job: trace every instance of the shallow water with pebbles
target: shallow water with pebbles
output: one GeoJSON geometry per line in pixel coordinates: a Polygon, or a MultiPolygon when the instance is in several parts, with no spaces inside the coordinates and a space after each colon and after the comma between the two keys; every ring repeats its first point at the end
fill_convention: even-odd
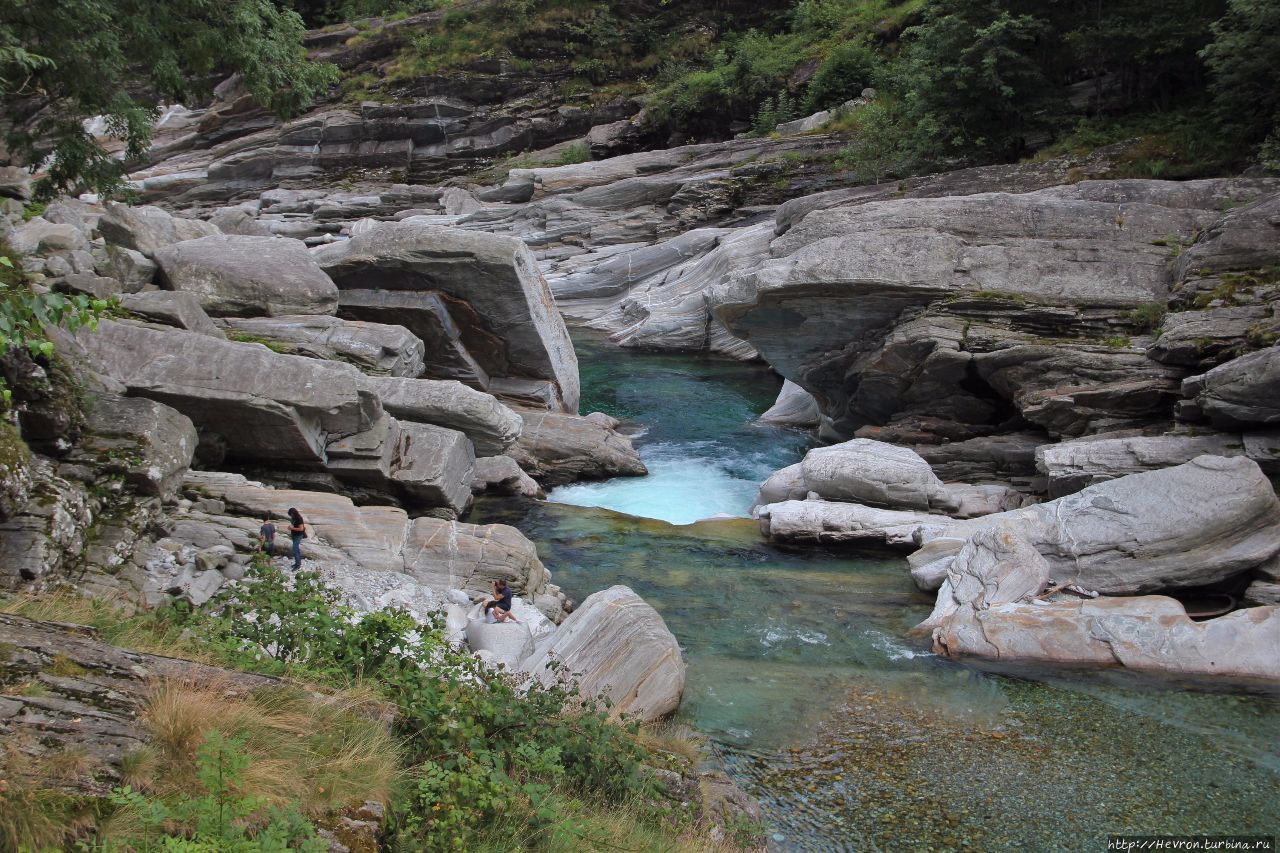
{"type": "Polygon", "coordinates": [[[664,462],[656,477],[600,483],[570,503],[482,499],[473,521],[513,523],[534,541],[557,582],[575,599],[614,583],[627,583],[658,609],[682,644],[690,674],[679,718],[709,735],[728,770],[764,804],[771,847],[780,850],[1105,849],[1107,834],[1280,834],[1280,699],[1274,696],[1224,694],[1115,673],[985,672],[938,659],[906,632],[930,610],[931,600],[913,589],[904,560],[890,556],[775,549],[761,541],[754,523],[742,517],[689,523],[711,514],[745,515],[757,483],[772,470],[798,460],[811,441],[802,434],[752,425],[781,383],[762,367],[709,359],[634,353],[580,340],[585,412],[596,408],[647,426],[637,445],[645,459],[664,462]]]}

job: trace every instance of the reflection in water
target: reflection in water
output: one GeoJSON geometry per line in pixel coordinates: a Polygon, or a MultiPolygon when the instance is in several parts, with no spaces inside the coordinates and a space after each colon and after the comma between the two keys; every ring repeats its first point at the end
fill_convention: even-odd
{"type": "MultiPolygon", "coordinates": [[[[1019,677],[982,673],[938,659],[905,633],[930,610],[931,599],[914,591],[902,559],[775,549],[762,542],[753,521],[737,519],[678,525],[563,504],[485,499],[472,521],[513,523],[531,537],[557,582],[575,599],[615,583],[627,583],[658,609],[682,644],[690,672],[680,718],[710,735],[731,773],[766,806],[773,846],[779,849],[1104,849],[1107,833],[1280,833],[1280,709],[1273,698],[1169,690],[1120,674],[1024,673],[1019,677]]],[[[708,463],[744,481],[799,459],[806,441],[794,434],[751,427],[748,419],[771,402],[774,381],[761,367],[581,348],[587,401],[584,406],[643,421],[651,430],[644,440],[690,452],[689,473],[708,463]]]]}

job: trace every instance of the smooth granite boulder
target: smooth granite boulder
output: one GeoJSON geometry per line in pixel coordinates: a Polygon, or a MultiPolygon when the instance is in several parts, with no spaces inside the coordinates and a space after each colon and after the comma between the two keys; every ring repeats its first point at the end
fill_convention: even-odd
{"type": "Polygon", "coordinates": [[[944,500],[945,494],[942,483],[934,474],[928,463],[911,449],[868,439],[855,439],[850,441],[809,451],[802,462],[802,474],[806,487],[826,500],[854,502],[891,508],[926,510],[944,500]]]}
{"type": "Polygon", "coordinates": [[[430,423],[458,430],[466,434],[474,443],[477,455],[487,456],[501,453],[520,437],[523,427],[522,418],[491,395],[475,390],[455,381],[369,376],[363,380],[366,387],[379,397],[385,410],[402,420],[430,423]]]}
{"type": "MultiPolygon", "coordinates": [[[[349,239],[317,250],[316,259],[342,290],[397,291],[435,299],[433,324],[455,332],[454,349],[459,348],[490,377],[518,377],[548,380],[555,384],[561,411],[577,412],[579,390],[576,358],[567,330],[530,252],[519,239],[441,226],[384,222],[349,239]]],[[[428,346],[428,365],[434,360],[433,340],[420,334],[428,346]]],[[[414,324],[407,318],[399,321],[418,334],[414,324]]]]}
{"type": "Polygon", "coordinates": [[[155,262],[138,251],[112,244],[107,244],[99,248],[95,248],[92,253],[95,260],[95,270],[100,275],[117,279],[124,293],[136,293],[152,283],[158,269],[155,262]]]}
{"type": "Polygon", "coordinates": [[[576,415],[520,410],[525,424],[518,440],[506,453],[516,460],[520,467],[545,486],[560,485],[581,480],[605,479],[616,476],[644,476],[647,470],[628,437],[605,425],[576,415]]]}
{"type": "Polygon", "coordinates": [[[1093,485],[1075,494],[1026,508],[964,521],[923,533],[924,546],[908,559],[917,568],[959,553],[973,534],[988,527],[1005,526],[1027,539],[1048,562],[1057,583],[1071,582],[1106,595],[1125,595],[1210,584],[1256,567],[1280,552],[1280,503],[1269,481],[1254,461],[1243,457],[1202,456],[1182,465],[1127,476],[1093,485]]]}
{"type": "Polygon", "coordinates": [[[303,243],[295,240],[233,235],[214,235],[171,245],[153,252],[163,280],[169,289],[197,294],[206,311],[213,316],[276,316],[300,314],[333,314],[337,309],[338,293],[335,285],[318,265],[303,243]]]}
{"type": "Polygon", "coordinates": [[[801,544],[880,546],[914,551],[928,537],[940,536],[958,522],[945,516],[931,513],[883,509],[864,506],[856,503],[793,499],[762,506],[755,510],[762,534],[773,541],[801,544]]]}
{"type": "Polygon", "coordinates": [[[114,321],[101,321],[96,331],[83,330],[77,337],[100,371],[126,386],[131,395],[148,397],[182,411],[205,433],[216,434],[225,440],[229,456],[273,463],[323,463],[326,446],[332,437],[351,435],[368,429],[382,413],[377,396],[363,388],[361,374],[349,365],[278,354],[261,345],[234,342],[176,329],[157,329],[114,321]]]}
{"type": "Polygon", "coordinates": [[[1008,527],[994,526],[981,530],[969,539],[955,558],[949,561],[933,612],[915,631],[930,630],[943,624],[962,610],[979,611],[993,606],[1032,599],[1043,592],[1050,577],[1050,567],[1042,555],[1023,537],[1008,527]]]}
{"type": "Polygon", "coordinates": [[[516,670],[521,661],[529,657],[534,651],[534,642],[528,625],[522,622],[507,621],[490,623],[483,620],[474,618],[469,620],[465,629],[465,639],[470,649],[494,664],[500,665],[511,671],[516,670]]]}
{"type": "Polygon", "coordinates": [[[819,424],[821,415],[817,402],[810,393],[789,380],[785,380],[773,406],[758,417],[759,422],[783,426],[806,427],[815,427],[819,424]]]}
{"type": "Polygon", "coordinates": [[[98,230],[107,243],[138,251],[149,258],[161,249],[172,244],[219,234],[217,226],[203,221],[174,217],[162,208],[151,206],[134,207],[120,203],[108,202],[106,211],[98,222],[98,230]]]}
{"type": "Polygon", "coordinates": [[[584,697],[608,696],[616,713],[649,722],[671,714],[678,708],[685,681],[685,667],[678,643],[656,611],[627,586],[617,585],[591,595],[559,626],[553,636],[520,667],[542,683],[554,683],[565,675],[576,681],[584,697]],[[559,670],[552,666],[553,661],[561,665],[559,670]]]}
{"type": "Polygon", "coordinates": [[[500,455],[496,456],[477,458],[473,472],[472,489],[475,494],[490,493],[537,498],[545,497],[544,492],[537,482],[521,469],[517,462],[509,456],[500,455]]]}
{"type": "Polygon", "coordinates": [[[1280,346],[1274,346],[1239,357],[1212,369],[1205,374],[1185,379],[1182,385],[1183,396],[1194,400],[1199,409],[1219,428],[1262,425],[1280,425],[1280,346]]]}
{"type": "Polygon", "coordinates": [[[276,344],[278,348],[295,354],[350,363],[367,373],[403,377],[417,377],[423,373],[424,343],[402,326],[344,320],[332,316],[304,315],[225,319],[221,324],[232,338],[261,339],[276,344]]]}
{"type": "Polygon", "coordinates": [[[490,594],[493,580],[506,580],[517,593],[530,598],[545,591],[548,574],[538,557],[535,546],[516,528],[501,524],[475,525],[421,516],[411,522],[403,545],[404,571],[435,589],[460,589],[472,595],[490,594]]]}
{"type": "Polygon", "coordinates": [[[1164,596],[1150,596],[1086,599],[1059,597],[1047,604],[1010,603],[983,610],[962,610],[933,631],[934,652],[952,658],[973,657],[997,659],[1003,664],[1054,664],[1078,667],[1112,667],[1195,676],[1280,680],[1280,658],[1274,651],[1280,644],[1280,606],[1262,606],[1240,610],[1203,622],[1192,622],[1179,602],[1164,596]]]}
{"type": "Polygon", "coordinates": [[[1076,492],[1090,485],[1130,474],[1182,464],[1202,455],[1227,456],[1248,455],[1245,442],[1239,434],[1210,433],[1201,435],[1147,435],[1089,438],[1041,446],[1036,451],[1036,465],[1048,479],[1048,495],[1055,498],[1076,492]]]}

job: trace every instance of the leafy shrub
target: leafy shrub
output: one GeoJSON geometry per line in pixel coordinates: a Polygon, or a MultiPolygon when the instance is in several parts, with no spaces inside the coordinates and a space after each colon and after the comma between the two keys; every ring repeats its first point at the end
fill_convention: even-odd
{"type": "Polygon", "coordinates": [[[271,672],[287,672],[345,685],[353,675],[375,685],[398,709],[396,728],[403,741],[412,780],[410,796],[392,809],[393,834],[402,849],[463,849],[494,820],[518,819],[539,832],[549,828],[555,815],[545,803],[553,788],[621,799],[648,788],[639,766],[645,753],[634,738],[639,727],[613,722],[605,709],[584,701],[568,683],[517,685],[510,676],[488,668],[473,655],[452,649],[443,639],[441,625],[419,623],[402,611],[385,611],[356,616],[313,573],[299,572],[290,577],[263,558],[251,565],[244,588],[225,593],[215,602],[222,612],[215,618],[196,617],[198,626],[231,662],[271,672]]]}
{"type": "Polygon", "coordinates": [[[876,53],[864,43],[850,42],[836,47],[819,66],[810,82],[805,101],[805,110],[810,113],[837,106],[858,96],[865,87],[876,85],[880,74],[880,60],[876,53]]]}

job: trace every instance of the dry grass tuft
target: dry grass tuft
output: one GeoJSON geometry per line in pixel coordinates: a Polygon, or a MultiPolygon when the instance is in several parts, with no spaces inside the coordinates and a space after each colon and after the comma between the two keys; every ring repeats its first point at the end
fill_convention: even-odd
{"type": "Polygon", "coordinates": [[[694,764],[702,758],[704,743],[704,738],[688,727],[667,722],[659,722],[643,726],[637,734],[637,742],[648,751],[664,753],[694,764]]]}
{"type": "Polygon", "coordinates": [[[101,599],[93,599],[68,591],[18,596],[0,598],[0,613],[7,613],[41,621],[52,621],[86,625],[97,629],[102,641],[138,652],[177,657],[205,663],[213,662],[207,651],[186,636],[180,626],[166,621],[159,613],[133,613],[101,599]]]}
{"type": "Polygon", "coordinates": [[[144,724],[153,738],[154,760],[147,763],[151,790],[163,798],[188,795],[197,791],[195,754],[208,732],[215,729],[226,736],[243,738],[250,763],[244,777],[243,794],[277,804],[297,803],[303,812],[315,813],[366,800],[387,801],[399,775],[400,747],[379,718],[383,702],[368,690],[351,690],[320,698],[299,687],[280,685],[242,697],[232,696],[223,684],[192,685],[169,681],[155,688],[144,715],[144,724]]]}

